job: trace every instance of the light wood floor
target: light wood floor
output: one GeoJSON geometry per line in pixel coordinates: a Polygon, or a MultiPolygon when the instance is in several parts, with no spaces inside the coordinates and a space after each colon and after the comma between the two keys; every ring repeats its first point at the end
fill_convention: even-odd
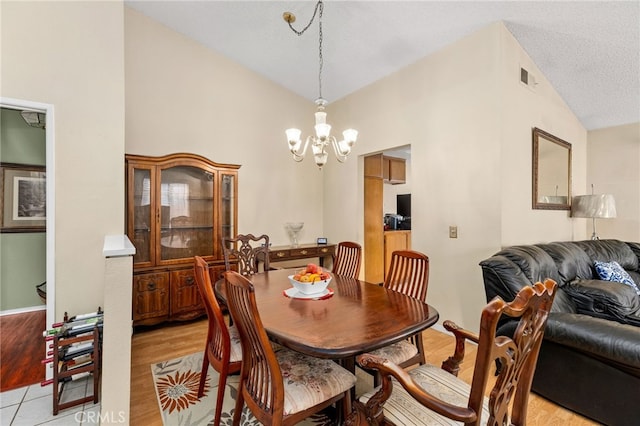
{"type": "MultiPolygon", "coordinates": [[[[180,323],[136,332],[132,338],[131,396],[130,425],[163,426],[152,380],[150,364],[203,350],[207,329],[207,321],[203,319],[187,323],[180,323]]],[[[558,406],[532,393],[529,403],[528,424],[546,426],[560,425],[564,426],[593,425],[597,424],[579,415],[558,406]]],[[[423,334],[428,362],[438,365],[453,353],[454,343],[452,336],[433,330],[426,330],[423,334]]],[[[463,379],[470,382],[475,354],[474,345],[469,345],[467,355],[459,376],[463,379]]]]}

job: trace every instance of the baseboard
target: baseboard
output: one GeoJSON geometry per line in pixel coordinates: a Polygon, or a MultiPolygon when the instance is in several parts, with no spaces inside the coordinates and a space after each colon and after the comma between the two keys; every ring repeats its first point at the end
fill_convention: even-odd
{"type": "Polygon", "coordinates": [[[30,307],[13,309],[9,310],[0,311],[0,316],[10,315],[17,314],[46,310],[46,305],[40,305],[38,306],[34,306],[30,307]]]}

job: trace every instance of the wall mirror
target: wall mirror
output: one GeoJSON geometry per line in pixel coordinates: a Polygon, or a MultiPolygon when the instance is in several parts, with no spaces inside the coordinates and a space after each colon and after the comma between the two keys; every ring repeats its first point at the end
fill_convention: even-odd
{"type": "Polygon", "coordinates": [[[537,128],[533,128],[533,174],[532,178],[533,186],[533,209],[570,210],[571,194],[571,144],[537,128]]]}

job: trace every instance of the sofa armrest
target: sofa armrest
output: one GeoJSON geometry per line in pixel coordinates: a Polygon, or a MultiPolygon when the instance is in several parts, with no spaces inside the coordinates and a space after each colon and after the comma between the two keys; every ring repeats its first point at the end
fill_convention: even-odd
{"type": "Polygon", "coordinates": [[[576,306],[577,312],[580,313],[617,321],[624,323],[629,316],[640,315],[640,299],[635,291],[631,286],[617,282],[596,280],[576,280],[565,286],[564,289],[574,301],[576,306]]]}

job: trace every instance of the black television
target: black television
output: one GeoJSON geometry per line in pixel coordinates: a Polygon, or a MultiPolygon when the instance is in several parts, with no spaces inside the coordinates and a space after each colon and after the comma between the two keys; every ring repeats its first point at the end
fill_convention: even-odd
{"type": "Polygon", "coordinates": [[[397,194],[397,214],[406,218],[411,218],[411,194],[397,194]]]}

